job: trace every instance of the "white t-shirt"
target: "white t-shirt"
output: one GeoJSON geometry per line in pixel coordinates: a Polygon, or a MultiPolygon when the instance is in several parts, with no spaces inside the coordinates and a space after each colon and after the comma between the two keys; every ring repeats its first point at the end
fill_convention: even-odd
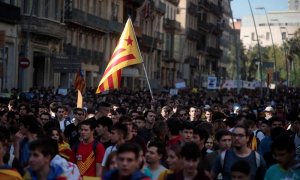
{"type": "Polygon", "coordinates": [[[104,167],[108,157],[109,156],[111,152],[117,151],[116,145],[112,145],[114,146],[110,146],[106,149],[102,162],[102,167],[104,167]]]}

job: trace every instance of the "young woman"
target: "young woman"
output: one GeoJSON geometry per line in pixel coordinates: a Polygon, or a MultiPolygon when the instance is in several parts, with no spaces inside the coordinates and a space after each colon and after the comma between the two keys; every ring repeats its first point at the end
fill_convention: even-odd
{"type": "Polygon", "coordinates": [[[49,137],[57,141],[58,143],[59,151],[59,155],[60,155],[67,160],[69,160],[70,156],[72,152],[70,147],[68,143],[64,141],[63,140],[60,129],[59,129],[55,127],[53,128],[51,128],[48,133],[49,137]]]}

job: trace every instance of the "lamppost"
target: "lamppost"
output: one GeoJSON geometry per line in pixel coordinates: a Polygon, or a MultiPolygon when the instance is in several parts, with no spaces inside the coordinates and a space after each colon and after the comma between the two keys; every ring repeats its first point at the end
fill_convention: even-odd
{"type": "Polygon", "coordinates": [[[258,51],[259,59],[260,67],[259,65],[260,75],[260,81],[261,79],[260,86],[260,98],[263,98],[263,84],[262,80],[263,82],[262,75],[262,59],[260,45],[258,34],[255,20],[252,8],[250,1],[251,0],[248,0],[248,3],[250,8],[253,21],[256,34],[257,39],[258,51]]]}
{"type": "Polygon", "coordinates": [[[267,21],[267,22],[269,29],[272,43],[273,51],[274,64],[275,78],[275,89],[276,93],[278,92],[277,87],[278,83],[277,70],[277,63],[276,56],[275,47],[274,43],[273,36],[270,26],[269,19],[265,8],[263,7],[257,7],[256,9],[260,10],[264,10],[267,21]]]}
{"type": "MultiPolygon", "coordinates": [[[[279,26],[279,28],[281,36],[282,43],[284,51],[285,58],[286,64],[286,71],[287,75],[286,80],[287,78],[286,82],[287,80],[287,84],[286,86],[288,92],[289,84],[289,70],[288,66],[289,66],[288,64],[287,51],[284,41],[282,29],[286,27],[281,27],[279,26]]],[[[278,19],[271,19],[271,21],[278,22],[278,23],[280,26],[280,23],[278,19]]]]}

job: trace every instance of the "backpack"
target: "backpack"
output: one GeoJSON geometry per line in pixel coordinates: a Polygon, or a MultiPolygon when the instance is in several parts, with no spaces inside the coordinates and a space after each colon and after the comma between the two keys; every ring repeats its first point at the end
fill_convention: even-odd
{"type": "MultiPolygon", "coordinates": [[[[94,140],[93,143],[93,149],[94,157],[96,157],[96,153],[97,147],[99,143],[97,140],[94,140]]],[[[73,147],[73,149],[75,153],[75,157],[76,157],[78,150],[80,142],[76,142],[73,147]]],[[[75,158],[76,160],[76,165],[77,163],[77,158],[75,158]]]]}
{"type": "MultiPolygon", "coordinates": [[[[225,159],[227,156],[227,150],[226,150],[222,152],[221,151],[220,157],[221,155],[221,161],[222,173],[223,171],[225,159]]],[[[260,159],[260,154],[255,151],[254,150],[255,154],[255,159],[257,169],[258,168],[260,167],[260,163],[261,157],[260,159]]]]}

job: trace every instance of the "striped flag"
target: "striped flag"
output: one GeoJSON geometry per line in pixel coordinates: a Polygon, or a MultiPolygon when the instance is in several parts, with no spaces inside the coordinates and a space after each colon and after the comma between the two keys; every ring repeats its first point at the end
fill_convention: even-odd
{"type": "Polygon", "coordinates": [[[134,31],[132,23],[130,18],[129,18],[126,23],[125,27],[122,33],[118,43],[105,70],[103,75],[98,86],[96,93],[100,93],[107,90],[112,89],[116,89],[120,87],[122,69],[128,66],[141,63],[142,62],[142,58],[134,31]]]}
{"type": "Polygon", "coordinates": [[[86,86],[86,84],[83,74],[83,70],[80,69],[77,73],[76,76],[74,83],[74,85],[75,89],[81,91],[82,94],[84,94],[86,86]]]}

